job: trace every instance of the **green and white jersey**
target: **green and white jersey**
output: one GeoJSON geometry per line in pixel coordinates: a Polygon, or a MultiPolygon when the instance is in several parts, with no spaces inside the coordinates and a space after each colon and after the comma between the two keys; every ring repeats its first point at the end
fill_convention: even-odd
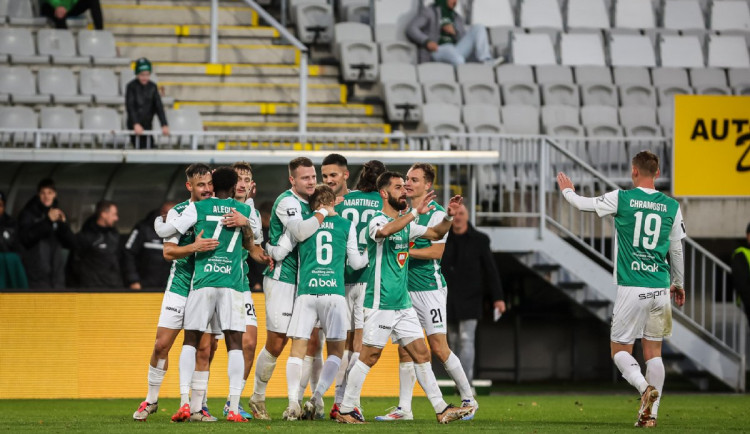
{"type": "MultiPolygon", "coordinates": [[[[360,255],[356,239],[356,227],[348,220],[340,216],[336,215],[326,217],[314,235],[299,244],[299,279],[297,285],[297,294],[330,294],[345,295],[345,281],[344,272],[346,264],[346,259],[351,249],[356,256],[360,255]]],[[[361,265],[365,265],[364,260],[361,265]]]]}
{"type": "MultiPolygon", "coordinates": [[[[281,194],[276,200],[273,206],[269,230],[269,242],[273,245],[278,245],[279,240],[286,230],[290,221],[295,220],[304,220],[311,216],[312,212],[307,201],[297,196],[290,189],[281,194]]],[[[266,268],[264,275],[283,282],[294,285],[297,281],[298,263],[298,255],[296,249],[280,263],[276,263],[273,270],[266,268]]]]}
{"type": "MultiPolygon", "coordinates": [[[[169,277],[166,287],[166,291],[173,292],[182,296],[187,297],[190,289],[194,270],[194,256],[190,255],[186,257],[172,261],[169,277]]],[[[164,239],[164,242],[168,242],[183,246],[191,244],[196,240],[192,230],[188,230],[184,235],[178,235],[164,239]]],[[[176,205],[168,212],[166,221],[171,221],[176,219],[188,206],[191,202],[187,200],[176,205]]]]}
{"type": "MultiPolygon", "coordinates": [[[[367,229],[369,220],[378,212],[382,209],[382,199],[378,191],[372,192],[362,192],[354,189],[344,196],[344,200],[335,207],[336,212],[341,216],[351,221],[356,226],[358,246],[361,253],[367,251],[367,229]]],[[[345,284],[366,283],[369,278],[369,267],[358,270],[354,270],[348,265],[345,271],[345,284]]]]}
{"type": "Polygon", "coordinates": [[[406,309],[412,306],[411,299],[408,293],[408,276],[409,246],[410,242],[420,237],[427,231],[427,227],[412,222],[400,231],[384,238],[376,238],[377,231],[394,219],[379,211],[370,221],[368,227],[368,250],[370,274],[365,294],[364,307],[372,309],[389,310],[397,310],[406,309]]]}
{"type": "Polygon", "coordinates": [[[225,227],[222,223],[224,215],[231,212],[233,208],[246,217],[250,215],[250,207],[232,198],[221,199],[215,198],[210,198],[199,202],[190,204],[180,216],[172,224],[180,233],[184,233],[192,227],[196,233],[202,232],[219,241],[219,245],[215,250],[206,252],[196,252],[195,257],[195,269],[192,282],[192,289],[198,289],[206,287],[225,288],[231,288],[241,292],[247,290],[247,286],[243,286],[243,264],[242,229],[238,227],[232,228],[225,227]]]}
{"type": "Polygon", "coordinates": [[[615,266],[614,271],[615,283],[621,286],[627,286],[651,288],[668,288],[671,282],[670,275],[670,266],[666,259],[671,242],[677,242],[686,237],[681,211],[677,201],[653,189],[636,188],[631,190],[615,190],[595,199],[595,208],[598,216],[614,215],[616,232],[615,243],[615,266]]]}
{"type": "MultiPolygon", "coordinates": [[[[244,203],[251,208],[251,212],[249,220],[251,228],[253,232],[254,244],[259,245],[263,242],[263,237],[260,212],[254,207],[254,201],[252,198],[248,198],[244,203]]],[[[249,254],[247,250],[243,249],[242,265],[243,281],[243,288],[249,289],[249,279],[248,274],[249,268],[247,263],[249,254]]]]}
{"type": "MultiPolygon", "coordinates": [[[[428,260],[411,258],[409,261],[409,268],[408,291],[422,291],[441,290],[446,288],[446,282],[441,271],[441,260],[428,260]]],[[[429,205],[436,207],[416,219],[416,223],[422,226],[431,227],[441,223],[446,215],[445,209],[433,200],[429,205]]],[[[410,246],[411,249],[421,249],[430,247],[433,244],[445,244],[448,234],[447,232],[444,237],[438,241],[432,241],[422,238],[416,239],[410,246]]]]}

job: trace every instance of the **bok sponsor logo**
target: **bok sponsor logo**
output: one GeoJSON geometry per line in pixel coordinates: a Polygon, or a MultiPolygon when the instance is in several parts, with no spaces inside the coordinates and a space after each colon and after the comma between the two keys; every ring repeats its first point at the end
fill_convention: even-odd
{"type": "Polygon", "coordinates": [[[323,287],[336,287],[336,280],[334,279],[311,278],[309,282],[308,283],[308,287],[312,288],[323,287]]]}
{"type": "Polygon", "coordinates": [[[232,266],[231,265],[227,265],[223,266],[215,264],[206,264],[204,267],[203,271],[207,273],[211,272],[216,273],[227,274],[231,274],[232,270],[232,266]]]}
{"type": "Polygon", "coordinates": [[[631,264],[631,270],[634,271],[644,271],[652,273],[658,272],[658,268],[659,268],[658,264],[644,264],[643,262],[637,261],[633,261],[631,264]]]}

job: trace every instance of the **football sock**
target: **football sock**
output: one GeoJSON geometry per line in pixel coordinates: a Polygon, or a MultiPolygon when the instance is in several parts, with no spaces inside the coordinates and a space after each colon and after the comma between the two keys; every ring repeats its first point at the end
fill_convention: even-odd
{"type": "Polygon", "coordinates": [[[229,411],[233,412],[237,415],[240,397],[242,392],[244,369],[244,358],[242,350],[230,350],[228,353],[228,373],[230,397],[229,411]]]}
{"type": "Polygon", "coordinates": [[[640,366],[636,360],[630,354],[625,351],[620,351],[614,355],[613,359],[624,379],[638,390],[640,394],[643,394],[648,386],[648,383],[642,374],[640,366]]]}
{"type": "Polygon", "coordinates": [[[648,383],[656,388],[659,393],[659,397],[654,403],[652,409],[652,417],[656,418],[657,416],[658,410],[662,396],[665,377],[665,370],[662,358],[660,356],[646,361],[646,373],[645,377],[648,383]]]}
{"type": "MultiPolygon", "coordinates": [[[[344,382],[345,383],[344,390],[346,389],[346,385],[348,382],[348,377],[352,369],[356,364],[359,359],[360,352],[353,352],[350,356],[349,367],[348,365],[347,371],[344,382]]],[[[360,402],[358,400],[357,402],[357,406],[360,406],[360,402]]]]}
{"type": "Polygon", "coordinates": [[[313,356],[305,356],[302,363],[301,374],[301,378],[299,384],[298,398],[301,400],[304,398],[304,394],[308,384],[310,382],[313,364],[314,358],[313,356]]]}
{"type": "Polygon", "coordinates": [[[202,407],[207,407],[207,395],[208,397],[207,390],[208,381],[210,378],[210,371],[206,371],[209,372],[207,379],[207,382],[205,391],[202,402],[202,407]]]}
{"type": "Polygon", "coordinates": [[[157,402],[159,393],[160,387],[163,381],[166,371],[149,365],[148,378],[148,393],[146,399],[147,402],[151,404],[157,402]]]}
{"type": "Polygon", "coordinates": [[[206,392],[208,382],[209,372],[207,371],[195,371],[191,381],[192,395],[190,405],[191,413],[193,413],[201,411],[203,402],[203,398],[206,392]]]}
{"type": "MultiPolygon", "coordinates": [[[[312,363],[310,379],[310,386],[311,394],[313,394],[317,388],[324,365],[324,361],[320,352],[315,355],[312,363]]],[[[340,363],[340,360],[337,356],[337,358],[340,363]]]]}
{"type": "Polygon", "coordinates": [[[289,357],[287,361],[286,372],[287,376],[288,394],[289,406],[293,406],[299,402],[299,394],[303,365],[303,360],[297,357],[289,357]]]}
{"type": "Polygon", "coordinates": [[[196,348],[188,345],[183,345],[179,360],[179,374],[181,402],[180,407],[190,402],[189,393],[190,393],[191,383],[195,369],[195,364],[196,348]]]}
{"type": "Polygon", "coordinates": [[[341,403],[345,389],[345,379],[348,366],[349,362],[349,358],[350,352],[347,350],[345,350],[341,359],[341,362],[335,378],[335,392],[334,403],[341,403]]]}
{"type": "Polygon", "coordinates": [[[313,399],[319,402],[330,387],[338,371],[341,364],[341,359],[334,355],[329,355],[326,360],[322,368],[320,376],[313,394],[313,399]]]}
{"type": "Polygon", "coordinates": [[[342,403],[340,407],[340,413],[350,413],[358,403],[363,385],[370,368],[364,363],[357,360],[354,366],[348,374],[347,385],[342,403]]]}
{"type": "Polygon", "coordinates": [[[254,392],[251,400],[258,402],[265,400],[266,387],[271,377],[276,365],[277,358],[270,354],[265,347],[259,353],[255,366],[256,366],[256,371],[254,377],[254,392]]]}
{"type": "Polygon", "coordinates": [[[425,392],[436,413],[440,413],[444,411],[447,406],[446,402],[444,401],[435,376],[432,370],[430,361],[425,363],[415,364],[414,365],[416,377],[420,385],[425,392]]]}
{"type": "Polygon", "coordinates": [[[411,412],[411,407],[413,395],[413,391],[416,380],[414,362],[405,362],[403,363],[399,363],[399,402],[398,406],[405,412],[411,412]]]}
{"type": "Polygon", "coordinates": [[[447,360],[443,364],[446,371],[455,383],[462,400],[472,400],[474,397],[469,382],[458,357],[452,352],[451,352],[447,360]]]}

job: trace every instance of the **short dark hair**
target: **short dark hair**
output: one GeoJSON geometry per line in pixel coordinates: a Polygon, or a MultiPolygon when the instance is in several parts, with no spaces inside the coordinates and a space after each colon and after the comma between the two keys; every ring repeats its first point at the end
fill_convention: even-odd
{"type": "Polygon", "coordinates": [[[386,171],[378,177],[376,186],[378,191],[382,190],[390,185],[392,178],[399,178],[404,179],[403,175],[397,172],[390,171],[386,171]]]}
{"type": "Polygon", "coordinates": [[[291,176],[298,167],[314,167],[313,163],[309,158],[305,157],[299,157],[290,161],[288,165],[289,173],[291,176]]]}
{"type": "Polygon", "coordinates": [[[112,206],[116,206],[116,205],[113,201],[107,200],[100,200],[100,201],[96,203],[95,210],[94,214],[96,218],[98,218],[105,212],[109,210],[112,206]]]}
{"type": "Polygon", "coordinates": [[[377,180],[380,175],[386,171],[386,167],[380,160],[371,160],[364,164],[357,183],[354,189],[364,192],[370,192],[377,191],[377,180]]]}
{"type": "Polygon", "coordinates": [[[212,179],[215,193],[228,193],[232,191],[237,183],[238,179],[238,175],[234,169],[228,166],[222,166],[215,169],[212,174],[212,179]]]}
{"type": "Polygon", "coordinates": [[[188,180],[196,176],[201,176],[212,172],[209,166],[203,163],[195,163],[188,166],[185,171],[186,176],[188,180]]]}
{"type": "Polygon", "coordinates": [[[655,176],[659,169],[659,157],[655,154],[647,150],[644,150],[635,155],[632,159],[632,165],[645,175],[651,176],[655,176]]]}
{"type": "Polygon", "coordinates": [[[419,169],[423,171],[425,181],[431,184],[434,182],[436,175],[435,170],[433,166],[427,163],[415,163],[411,166],[410,170],[419,169]]]}
{"type": "Polygon", "coordinates": [[[43,178],[37,185],[37,192],[39,192],[43,189],[45,188],[49,188],[55,191],[56,191],[56,189],[54,181],[50,178],[43,178]]]}
{"type": "Polygon", "coordinates": [[[348,163],[346,158],[339,154],[333,153],[328,155],[324,158],[322,162],[322,166],[328,165],[335,164],[342,167],[347,167],[348,163]]]}
{"type": "Polygon", "coordinates": [[[231,168],[236,171],[244,171],[248,172],[252,175],[253,172],[250,164],[244,161],[240,161],[232,164],[231,168]]]}
{"type": "Polygon", "coordinates": [[[750,223],[748,223],[748,225],[746,229],[746,234],[750,234],[750,223]]]}
{"type": "Polygon", "coordinates": [[[311,209],[318,209],[322,204],[330,205],[334,205],[336,198],[336,196],[332,189],[326,184],[320,184],[315,187],[314,193],[309,197],[309,203],[311,209]]]}

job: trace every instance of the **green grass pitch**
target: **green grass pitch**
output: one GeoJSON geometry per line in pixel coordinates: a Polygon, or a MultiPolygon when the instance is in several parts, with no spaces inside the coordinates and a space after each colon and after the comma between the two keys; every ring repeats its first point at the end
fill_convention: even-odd
{"type": "MultiPolygon", "coordinates": [[[[170,423],[170,415],[177,409],[178,401],[174,399],[161,400],[159,411],[144,423],[132,421],[132,414],[139,403],[135,400],[0,400],[3,416],[0,420],[0,432],[157,432],[162,433],[219,432],[313,433],[350,432],[424,433],[433,432],[521,432],[525,433],[600,432],[632,432],[638,406],[638,398],[633,394],[570,394],[560,395],[517,395],[481,397],[479,411],[475,420],[455,422],[446,426],[438,425],[428,401],[423,397],[414,399],[415,420],[411,422],[372,422],[374,417],[396,402],[396,398],[376,398],[362,399],[368,424],[360,426],[341,425],[329,420],[286,422],[280,420],[287,401],[282,399],[269,399],[268,406],[274,421],[252,421],[246,424],[233,424],[223,420],[213,423],[170,423]]],[[[725,431],[750,432],[750,395],[675,394],[666,396],[660,410],[658,432],[714,432],[725,431]]],[[[220,399],[209,399],[209,405],[216,416],[220,416],[223,403],[220,399]]],[[[459,402],[458,396],[446,396],[448,401],[459,402]]]]}

